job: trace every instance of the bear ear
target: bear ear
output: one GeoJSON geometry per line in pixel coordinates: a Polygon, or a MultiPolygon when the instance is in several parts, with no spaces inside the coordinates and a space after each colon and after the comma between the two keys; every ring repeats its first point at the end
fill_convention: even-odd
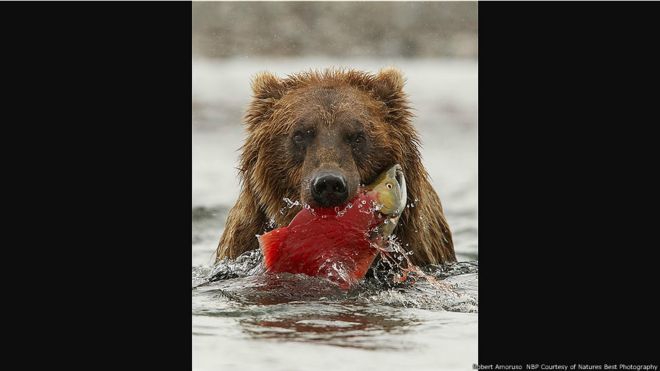
{"type": "Polygon", "coordinates": [[[282,81],[273,74],[269,72],[260,72],[253,77],[251,85],[255,98],[262,99],[278,99],[282,96],[283,86],[282,81]]]}
{"type": "Polygon", "coordinates": [[[393,67],[387,67],[380,70],[376,76],[374,82],[374,90],[377,95],[387,103],[391,99],[396,98],[403,92],[403,88],[405,84],[405,79],[401,71],[393,67]]]}
{"type": "Polygon", "coordinates": [[[405,83],[405,79],[401,71],[393,67],[389,67],[380,70],[372,82],[373,90],[375,94],[385,105],[387,109],[387,120],[391,122],[406,122],[410,119],[411,115],[406,95],[403,91],[405,83]]]}

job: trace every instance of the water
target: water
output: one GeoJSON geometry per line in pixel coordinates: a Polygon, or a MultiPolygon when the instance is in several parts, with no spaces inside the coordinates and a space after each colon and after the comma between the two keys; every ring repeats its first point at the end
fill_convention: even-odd
{"type": "Polygon", "coordinates": [[[284,60],[235,59],[214,61],[193,60],[193,190],[192,259],[193,313],[193,367],[197,370],[344,370],[367,369],[392,370],[469,370],[477,360],[478,274],[477,171],[477,63],[469,60],[335,60],[307,58],[284,60]],[[387,289],[370,279],[346,292],[320,279],[286,274],[275,276],[254,275],[257,255],[222,267],[224,276],[233,278],[206,283],[227,213],[238,195],[237,160],[244,133],[240,124],[242,113],[250,99],[249,78],[258,71],[267,70],[283,75],[312,67],[347,66],[373,71],[387,65],[394,65],[402,69],[407,78],[406,89],[416,110],[415,122],[423,140],[422,156],[440,198],[453,234],[459,264],[446,268],[428,267],[424,270],[443,284],[439,287],[423,279],[387,289]]]}
{"type": "MultiPolygon", "coordinates": [[[[294,370],[322,369],[326,370],[395,369],[412,366],[416,370],[439,369],[468,369],[469,362],[476,362],[477,310],[477,273],[470,273],[449,277],[442,281],[450,286],[452,290],[441,290],[422,280],[403,288],[383,289],[370,281],[346,292],[322,279],[289,274],[252,276],[223,280],[196,287],[193,291],[193,335],[194,365],[196,369],[262,369],[266,364],[269,369],[294,370]]],[[[194,275],[203,276],[209,273],[204,267],[192,270],[194,275]]]]}

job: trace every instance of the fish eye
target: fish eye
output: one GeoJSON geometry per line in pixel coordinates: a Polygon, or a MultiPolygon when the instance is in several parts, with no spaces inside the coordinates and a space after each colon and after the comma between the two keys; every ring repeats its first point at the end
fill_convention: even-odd
{"type": "Polygon", "coordinates": [[[393,185],[391,183],[387,183],[386,186],[388,189],[392,189],[393,187],[393,185]]]}

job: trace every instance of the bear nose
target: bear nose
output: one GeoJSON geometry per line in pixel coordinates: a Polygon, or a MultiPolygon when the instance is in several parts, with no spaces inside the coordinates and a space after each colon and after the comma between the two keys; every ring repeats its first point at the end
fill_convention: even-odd
{"type": "Polygon", "coordinates": [[[334,174],[321,174],[314,179],[312,184],[311,191],[314,200],[323,206],[334,206],[339,205],[347,201],[348,193],[345,178],[342,176],[334,174]]]}

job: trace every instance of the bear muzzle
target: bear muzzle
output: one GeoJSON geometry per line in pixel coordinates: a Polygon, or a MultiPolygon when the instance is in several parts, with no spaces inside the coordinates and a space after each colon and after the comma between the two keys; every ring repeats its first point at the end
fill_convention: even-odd
{"type": "Polygon", "coordinates": [[[310,189],[313,200],[320,205],[324,207],[337,206],[347,202],[349,193],[346,180],[344,176],[337,173],[324,172],[316,175],[312,180],[310,189]]]}

